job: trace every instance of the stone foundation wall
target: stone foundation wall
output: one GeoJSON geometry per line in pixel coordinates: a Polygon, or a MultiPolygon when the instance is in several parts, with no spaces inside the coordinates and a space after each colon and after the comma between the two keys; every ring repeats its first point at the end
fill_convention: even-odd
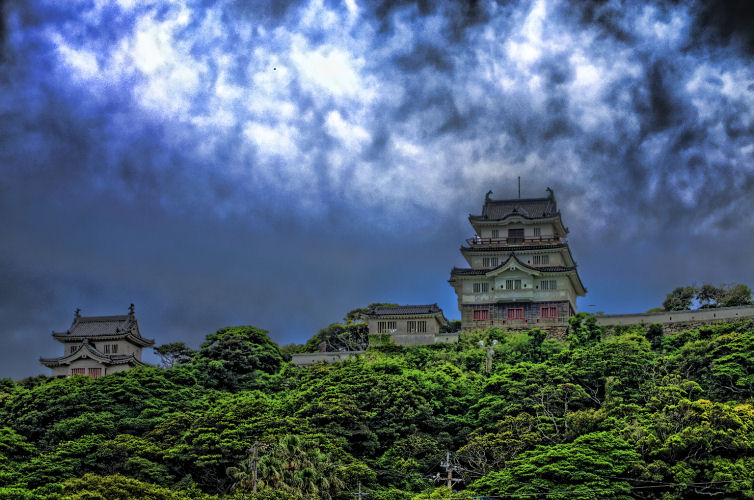
{"type": "Polygon", "coordinates": [[[333,363],[342,361],[360,355],[364,355],[366,351],[344,351],[340,352],[324,352],[308,353],[292,354],[292,363],[296,366],[310,366],[318,362],[333,363]]]}
{"type": "Polygon", "coordinates": [[[574,314],[568,301],[551,302],[525,302],[503,303],[473,304],[463,304],[461,310],[462,330],[476,330],[494,327],[512,330],[527,330],[533,328],[549,328],[554,325],[567,324],[567,319],[574,314]],[[541,318],[541,307],[557,307],[558,318],[541,318]],[[473,310],[488,309],[488,321],[473,321],[473,310]],[[522,308],[524,318],[514,320],[508,319],[508,308],[522,308]]]}

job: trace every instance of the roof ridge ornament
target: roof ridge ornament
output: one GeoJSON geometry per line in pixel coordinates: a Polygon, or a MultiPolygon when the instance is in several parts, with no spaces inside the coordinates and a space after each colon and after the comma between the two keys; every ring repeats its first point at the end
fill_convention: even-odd
{"type": "Polygon", "coordinates": [[[485,203],[489,203],[492,201],[491,196],[494,193],[492,192],[494,191],[490,190],[486,193],[485,198],[485,203]]]}
{"type": "Polygon", "coordinates": [[[129,307],[129,316],[132,320],[134,317],[135,311],[135,307],[133,303],[131,303],[129,307]]]}

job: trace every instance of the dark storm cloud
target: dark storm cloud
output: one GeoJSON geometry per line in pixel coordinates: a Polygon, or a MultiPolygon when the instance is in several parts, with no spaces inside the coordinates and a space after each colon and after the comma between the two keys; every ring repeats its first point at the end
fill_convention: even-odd
{"type": "MultiPolygon", "coordinates": [[[[139,2],[50,2],[2,2],[0,82],[0,211],[7,233],[0,246],[0,308],[14,352],[21,337],[49,343],[48,331],[65,325],[76,306],[91,314],[117,313],[133,301],[144,332],[162,342],[184,340],[196,347],[206,333],[228,324],[248,323],[270,329],[278,342],[302,341],[349,310],[373,301],[438,302],[455,318],[455,299],[446,282],[449,267],[464,264],[456,249],[470,231],[464,214],[478,212],[488,188],[498,197],[516,196],[516,177],[522,176],[523,196],[539,196],[552,186],[572,235],[571,245],[593,302],[612,312],[650,308],[673,286],[696,280],[754,282],[754,272],[745,257],[752,253],[749,201],[753,187],[754,69],[746,50],[751,50],[750,11],[743,2],[723,5],[625,2],[383,2],[218,2],[207,0],[174,4],[139,2]],[[738,245],[716,245],[711,242],[736,240],[738,245]]],[[[37,373],[35,351],[8,372],[15,376],[37,373]]]]}
{"type": "Polygon", "coordinates": [[[374,9],[373,14],[380,22],[380,31],[384,32],[392,29],[393,16],[397,13],[402,13],[406,12],[413,16],[424,17],[429,15],[438,14],[444,18],[447,22],[444,33],[448,40],[456,42],[460,40],[467,28],[483,23],[489,19],[488,6],[477,0],[462,0],[439,2],[434,2],[430,0],[387,0],[378,3],[374,9]]]}

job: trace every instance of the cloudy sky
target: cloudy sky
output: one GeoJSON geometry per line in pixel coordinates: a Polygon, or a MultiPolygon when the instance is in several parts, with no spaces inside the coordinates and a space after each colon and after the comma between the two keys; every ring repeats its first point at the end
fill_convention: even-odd
{"type": "Polygon", "coordinates": [[[640,312],[660,304],[666,292],[683,283],[754,283],[754,199],[754,16],[746,1],[710,3],[569,2],[291,1],[0,0],[0,344],[1,376],[20,377],[46,372],[37,357],[61,354],[49,333],[67,328],[77,307],[86,315],[122,314],[133,301],[143,334],[162,343],[181,340],[196,348],[206,334],[226,325],[251,324],[268,330],[278,343],[302,342],[353,308],[374,302],[439,303],[449,318],[458,318],[455,296],[447,281],[451,267],[464,263],[457,249],[473,233],[466,216],[479,212],[488,189],[498,198],[516,197],[516,177],[521,176],[523,197],[540,197],[552,186],[570,233],[570,244],[589,294],[578,304],[583,311],[640,312]]]}

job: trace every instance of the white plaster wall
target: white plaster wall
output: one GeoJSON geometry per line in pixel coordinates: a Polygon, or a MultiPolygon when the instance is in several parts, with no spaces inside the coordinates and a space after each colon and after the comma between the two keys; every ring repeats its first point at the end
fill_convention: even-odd
{"type": "Polygon", "coordinates": [[[754,306],[742,306],[738,307],[719,308],[688,311],[681,311],[650,313],[607,315],[597,317],[597,323],[601,325],[627,325],[659,323],[668,323],[692,321],[702,321],[727,320],[741,318],[749,318],[754,317],[754,306]]]}

